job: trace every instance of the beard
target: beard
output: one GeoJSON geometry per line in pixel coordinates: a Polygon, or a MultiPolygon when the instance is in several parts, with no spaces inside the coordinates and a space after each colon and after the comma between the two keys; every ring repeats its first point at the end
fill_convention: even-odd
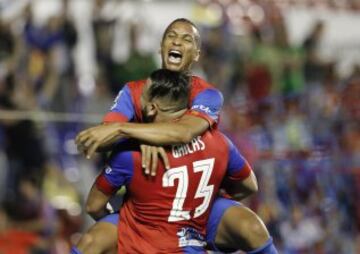
{"type": "Polygon", "coordinates": [[[148,115],[150,114],[148,112],[145,107],[144,109],[143,107],[142,112],[143,122],[146,123],[150,123],[154,121],[155,116],[148,115]]]}

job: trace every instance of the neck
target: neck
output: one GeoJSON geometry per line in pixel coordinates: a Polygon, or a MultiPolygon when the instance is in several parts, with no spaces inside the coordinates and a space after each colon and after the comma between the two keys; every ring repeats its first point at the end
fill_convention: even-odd
{"type": "Polygon", "coordinates": [[[176,112],[172,113],[172,117],[174,117],[171,119],[177,119],[181,117],[183,115],[184,115],[187,110],[186,108],[181,110],[180,110],[176,112]]]}
{"type": "Polygon", "coordinates": [[[184,108],[186,109],[182,109],[174,112],[167,112],[167,113],[163,115],[163,117],[162,121],[173,121],[178,119],[184,115],[187,110],[187,108],[184,108]]]}

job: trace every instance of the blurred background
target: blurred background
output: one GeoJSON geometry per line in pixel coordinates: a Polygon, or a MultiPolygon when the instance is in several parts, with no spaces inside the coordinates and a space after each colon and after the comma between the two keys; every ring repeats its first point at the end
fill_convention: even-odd
{"type": "Polygon", "coordinates": [[[102,158],[87,160],[77,152],[73,139],[79,131],[100,122],[118,92],[127,81],[146,78],[151,71],[160,66],[159,45],[164,28],[175,18],[184,17],[192,20],[200,27],[203,44],[201,60],[194,72],[213,84],[223,92],[226,99],[221,119],[221,129],[226,132],[253,166],[259,180],[259,193],[244,202],[258,213],[267,225],[281,253],[347,254],[360,253],[360,31],[360,1],[355,0],[151,0],[136,1],[102,0],[0,0],[0,253],[44,253],[59,254],[68,253],[69,247],[93,221],[84,213],[83,202],[95,176],[101,168],[102,158]]]}

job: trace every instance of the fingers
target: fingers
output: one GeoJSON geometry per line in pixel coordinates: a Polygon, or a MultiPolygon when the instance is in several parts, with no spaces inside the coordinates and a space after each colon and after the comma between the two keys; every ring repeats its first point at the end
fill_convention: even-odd
{"type": "Polygon", "coordinates": [[[94,142],[93,144],[86,149],[85,147],[85,150],[86,158],[89,159],[91,158],[99,146],[101,144],[98,142],[94,142]]]}
{"type": "Polygon", "coordinates": [[[91,156],[92,156],[94,147],[97,147],[96,140],[92,134],[91,130],[84,130],[86,131],[82,131],[77,137],[76,136],[75,143],[77,146],[78,151],[84,154],[89,160],[91,156]]]}
{"type": "Polygon", "coordinates": [[[87,139],[83,139],[85,140],[80,144],[82,145],[86,148],[91,146],[95,141],[92,137],[87,137],[87,139]]]}
{"type": "Polygon", "coordinates": [[[92,157],[95,152],[103,145],[107,145],[113,142],[118,138],[117,131],[118,125],[112,125],[101,125],[90,128],[79,133],[76,138],[75,142],[79,151],[84,153],[88,159],[92,157]]]}
{"type": "Polygon", "coordinates": [[[82,131],[76,136],[75,143],[78,145],[85,142],[89,137],[90,133],[91,135],[91,131],[93,128],[94,127],[87,129],[82,131]]]}
{"type": "Polygon", "coordinates": [[[85,155],[88,148],[94,141],[91,138],[91,129],[89,129],[81,132],[77,135],[75,139],[75,143],[79,152],[83,152],[85,155]]]}
{"type": "Polygon", "coordinates": [[[164,163],[165,168],[168,169],[170,168],[169,160],[167,155],[165,149],[161,147],[157,147],[145,145],[140,145],[141,152],[142,156],[141,162],[144,170],[145,175],[147,175],[156,176],[158,167],[159,159],[159,153],[161,158],[164,163]]]}
{"type": "Polygon", "coordinates": [[[160,147],[158,149],[158,153],[159,153],[162,160],[166,169],[166,170],[170,169],[170,165],[168,157],[164,148],[160,147]]]}
{"type": "Polygon", "coordinates": [[[75,143],[77,144],[81,142],[82,136],[84,131],[81,132],[77,135],[75,139],[75,143]]]}
{"type": "Polygon", "coordinates": [[[141,161],[142,165],[142,168],[145,169],[146,165],[146,159],[145,155],[146,151],[146,145],[140,145],[141,153],[142,157],[141,155],[142,163],[141,161]]]}
{"type": "Polygon", "coordinates": [[[144,169],[144,173],[147,175],[151,174],[150,173],[149,167],[150,161],[151,156],[149,146],[145,145],[140,145],[142,161],[142,168],[144,169]]]}
{"type": "Polygon", "coordinates": [[[150,170],[151,156],[151,146],[146,146],[145,151],[145,155],[144,153],[145,159],[145,174],[148,175],[150,174],[150,170]]]}
{"type": "Polygon", "coordinates": [[[156,147],[152,147],[151,150],[151,176],[155,176],[157,172],[158,164],[158,148],[156,147]]]}

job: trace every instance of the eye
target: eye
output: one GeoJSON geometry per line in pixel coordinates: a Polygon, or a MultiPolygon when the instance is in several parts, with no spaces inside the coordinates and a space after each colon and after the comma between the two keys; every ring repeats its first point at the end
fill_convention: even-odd
{"type": "Polygon", "coordinates": [[[193,41],[192,37],[188,36],[185,36],[184,39],[186,42],[190,43],[194,42],[193,41]]]}
{"type": "Polygon", "coordinates": [[[175,34],[174,33],[171,33],[167,34],[167,37],[170,38],[174,38],[175,36],[175,34]]]}

